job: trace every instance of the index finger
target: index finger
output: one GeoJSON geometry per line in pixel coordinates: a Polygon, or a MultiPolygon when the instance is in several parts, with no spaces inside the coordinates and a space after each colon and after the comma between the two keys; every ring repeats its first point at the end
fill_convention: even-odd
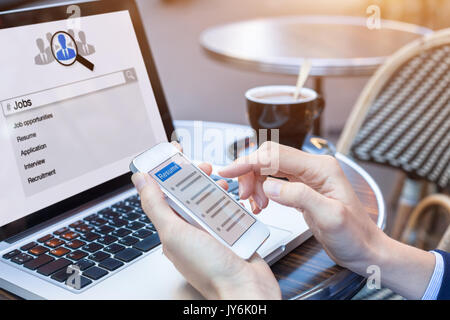
{"type": "Polygon", "coordinates": [[[251,171],[255,172],[256,174],[265,176],[270,175],[276,176],[280,173],[290,175],[295,175],[299,174],[307,168],[314,168],[317,164],[317,157],[313,155],[310,155],[300,150],[272,142],[269,142],[264,144],[257,150],[251,154],[237,159],[230,165],[222,169],[219,173],[222,177],[231,178],[243,175],[251,171]]]}

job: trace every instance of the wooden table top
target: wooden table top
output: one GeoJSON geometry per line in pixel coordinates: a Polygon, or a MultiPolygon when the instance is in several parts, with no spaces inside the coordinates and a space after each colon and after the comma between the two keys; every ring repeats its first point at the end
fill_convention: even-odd
{"type": "MultiPolygon", "coordinates": [[[[271,266],[273,271],[280,284],[283,299],[343,299],[353,297],[364,283],[364,279],[337,265],[330,259],[316,238],[312,237],[271,266]]],[[[368,174],[351,160],[342,155],[338,154],[336,156],[340,163],[343,170],[370,216],[381,227],[385,223],[384,206],[382,197],[377,186],[368,174]]],[[[235,134],[246,135],[250,127],[209,122],[196,122],[202,125],[203,130],[214,128],[228,129],[232,128],[235,134]]],[[[200,127],[191,121],[175,121],[175,127],[181,129],[193,130],[200,127]]],[[[10,293],[0,289],[0,300],[20,298],[10,293]]],[[[189,150],[184,151],[191,157],[189,150]]]]}
{"type": "Polygon", "coordinates": [[[200,43],[209,55],[218,60],[244,66],[261,71],[297,75],[300,66],[304,58],[312,60],[311,76],[334,76],[370,75],[387,57],[407,43],[425,34],[432,32],[431,30],[420,26],[394,21],[381,20],[381,29],[370,30],[366,24],[367,19],[363,17],[337,16],[288,16],[284,17],[268,18],[233,23],[209,28],[203,32],[200,38],[200,43]]]}

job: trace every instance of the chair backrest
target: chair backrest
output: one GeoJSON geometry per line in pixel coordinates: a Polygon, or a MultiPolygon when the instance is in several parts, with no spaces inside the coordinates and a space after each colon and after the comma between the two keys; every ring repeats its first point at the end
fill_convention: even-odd
{"type": "Polygon", "coordinates": [[[450,187],[450,27],[425,36],[405,46],[387,60],[369,81],[356,103],[337,146],[337,151],[361,160],[374,162],[398,168],[415,178],[422,178],[434,183],[442,189],[450,187]]]}
{"type": "Polygon", "coordinates": [[[437,248],[440,250],[447,252],[450,252],[450,227],[449,225],[441,240],[437,248]]]}

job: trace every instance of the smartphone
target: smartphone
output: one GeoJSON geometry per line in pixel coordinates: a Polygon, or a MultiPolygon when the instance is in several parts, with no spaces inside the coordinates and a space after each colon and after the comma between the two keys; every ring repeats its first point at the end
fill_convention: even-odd
{"type": "Polygon", "coordinates": [[[249,259],[270,235],[268,227],[261,222],[206,174],[195,166],[191,161],[174,146],[170,143],[161,143],[134,158],[129,166],[133,173],[140,172],[149,173],[157,182],[165,195],[169,205],[182,217],[191,224],[205,230],[239,256],[245,259],[249,259]]]}

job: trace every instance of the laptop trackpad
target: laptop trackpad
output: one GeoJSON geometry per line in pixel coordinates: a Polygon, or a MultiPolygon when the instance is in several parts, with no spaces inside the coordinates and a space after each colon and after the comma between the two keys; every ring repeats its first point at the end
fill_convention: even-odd
{"type": "Polygon", "coordinates": [[[288,238],[291,236],[292,232],[272,226],[273,225],[267,225],[270,230],[270,235],[268,238],[256,252],[263,258],[265,258],[275,251],[279,249],[281,254],[283,250],[282,247],[288,244],[288,238]]]}

